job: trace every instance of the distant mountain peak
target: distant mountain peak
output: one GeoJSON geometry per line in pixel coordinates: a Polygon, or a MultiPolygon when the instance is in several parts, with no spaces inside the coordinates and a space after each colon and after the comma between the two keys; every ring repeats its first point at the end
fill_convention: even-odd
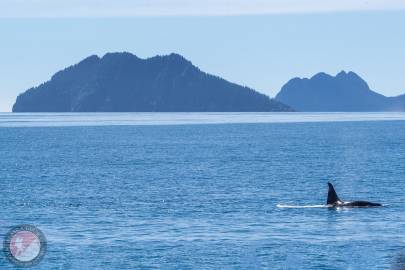
{"type": "Polygon", "coordinates": [[[371,90],[366,81],[353,71],[347,72],[343,70],[335,76],[332,76],[323,72],[318,73],[309,79],[303,78],[304,79],[296,78],[285,84],[275,98],[299,111],[379,111],[404,110],[405,106],[399,103],[400,98],[388,98],[371,90]]]}
{"type": "Polygon", "coordinates": [[[331,79],[334,77],[328,74],[323,72],[320,72],[316,74],[309,79],[312,80],[318,80],[331,79]]]}
{"type": "Polygon", "coordinates": [[[123,58],[127,57],[128,58],[133,58],[140,59],[137,56],[129,52],[124,51],[122,52],[109,52],[105,54],[104,55],[102,58],[115,58],[119,57],[123,58]]]}
{"type": "Polygon", "coordinates": [[[163,57],[165,57],[176,60],[184,61],[191,62],[189,61],[184,57],[181,55],[177,53],[172,53],[166,56],[163,57]]]}
{"type": "Polygon", "coordinates": [[[345,77],[353,75],[356,75],[357,77],[357,74],[351,71],[347,72],[344,70],[343,70],[338,73],[337,74],[335,77],[339,78],[340,77],[345,77]]]}
{"type": "Polygon", "coordinates": [[[184,65],[193,65],[192,62],[187,59],[181,55],[177,53],[172,53],[168,55],[158,55],[148,59],[150,60],[163,61],[163,62],[175,64],[184,65]]]}
{"type": "Polygon", "coordinates": [[[87,57],[81,61],[80,60],[79,64],[82,63],[96,62],[100,60],[100,57],[97,55],[92,55],[88,57],[87,57]]]}
{"type": "Polygon", "coordinates": [[[337,80],[346,79],[357,79],[363,81],[364,81],[359,75],[352,71],[347,72],[343,70],[342,70],[334,76],[324,72],[320,72],[314,75],[310,78],[310,80],[329,79],[339,79],[337,80]]]}
{"type": "Polygon", "coordinates": [[[335,76],[338,77],[346,76],[348,73],[344,70],[341,71],[335,76]]]}
{"type": "Polygon", "coordinates": [[[101,62],[104,63],[112,62],[117,64],[121,63],[130,62],[139,62],[143,60],[137,56],[131,53],[127,52],[123,51],[125,52],[119,52],[107,53],[101,58],[101,62]]]}
{"type": "Polygon", "coordinates": [[[338,73],[335,77],[335,78],[340,79],[344,79],[357,80],[365,82],[365,80],[361,78],[358,74],[352,71],[347,72],[343,70],[342,71],[338,73]]]}

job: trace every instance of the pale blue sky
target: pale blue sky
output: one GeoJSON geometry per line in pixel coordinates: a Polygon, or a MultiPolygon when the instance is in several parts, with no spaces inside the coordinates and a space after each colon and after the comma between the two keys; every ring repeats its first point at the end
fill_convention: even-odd
{"type": "MultiPolygon", "coordinates": [[[[207,8],[198,5],[203,1],[191,0],[184,6],[185,0],[176,0],[177,5],[162,6],[163,0],[148,1],[157,5],[146,5],[144,1],[118,1],[129,5],[128,10],[135,10],[132,15],[124,6],[107,9],[97,9],[90,11],[89,7],[68,5],[62,10],[55,4],[48,6],[35,5],[49,0],[0,0],[0,34],[1,38],[0,63],[0,111],[9,111],[18,93],[47,80],[58,70],[75,63],[92,54],[102,55],[114,51],[128,51],[144,58],[160,54],[175,52],[182,54],[203,70],[241,84],[249,86],[271,96],[275,95],[286,81],[293,77],[308,77],[320,71],[335,74],[341,70],[354,71],[366,79],[372,88],[388,96],[405,93],[405,13],[402,1],[353,1],[339,0],[345,5],[337,5],[335,0],[322,0],[330,5],[316,5],[312,7],[297,4],[299,0],[278,1],[250,0],[256,4],[246,6],[246,1],[234,0],[239,4],[228,8],[226,0],[208,1],[207,8]],[[144,9],[136,10],[132,3],[136,3],[144,9]],[[361,5],[351,5],[352,1],[361,5]]],[[[322,3],[317,0],[300,0],[309,3],[322,3]]],[[[90,6],[94,0],[82,0],[90,6]]]]}

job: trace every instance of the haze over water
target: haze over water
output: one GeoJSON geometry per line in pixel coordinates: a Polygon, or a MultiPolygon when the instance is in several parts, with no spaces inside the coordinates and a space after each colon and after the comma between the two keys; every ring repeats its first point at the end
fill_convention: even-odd
{"type": "MultiPolygon", "coordinates": [[[[103,114],[0,114],[0,191],[0,233],[2,237],[11,226],[28,223],[38,226],[48,238],[48,253],[36,269],[389,269],[405,247],[405,219],[403,208],[403,191],[405,187],[405,113],[187,113],[107,113],[103,114]],[[321,206],[326,202],[327,181],[333,182],[339,196],[345,200],[368,200],[382,203],[384,207],[372,209],[328,209],[321,206]]],[[[0,255],[0,269],[14,269],[4,257],[0,255]]]]}
{"type": "Polygon", "coordinates": [[[294,113],[290,112],[284,113],[280,112],[272,113],[242,113],[236,112],[224,113],[220,112],[214,113],[152,113],[146,112],[144,113],[0,113],[0,127],[63,126],[91,126],[114,125],[167,125],[200,124],[264,123],[288,123],[311,122],[330,122],[353,121],[377,121],[400,120],[405,120],[405,112],[371,112],[361,113],[357,112],[345,113],[334,112],[322,113],[294,113]]]}

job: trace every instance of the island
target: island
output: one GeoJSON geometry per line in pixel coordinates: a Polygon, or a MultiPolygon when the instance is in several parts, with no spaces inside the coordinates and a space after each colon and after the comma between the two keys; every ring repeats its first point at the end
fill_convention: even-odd
{"type": "Polygon", "coordinates": [[[394,97],[387,97],[371,90],[367,83],[360,76],[353,72],[347,72],[343,71],[334,76],[332,76],[322,72],[317,74],[310,78],[296,78],[292,79],[284,85],[280,91],[276,96],[275,99],[292,107],[298,111],[311,112],[358,112],[399,111],[405,111],[405,95],[394,97]]]}
{"type": "Polygon", "coordinates": [[[205,73],[182,56],[178,54],[173,54],[142,59],[128,52],[108,53],[101,58],[95,55],[89,57],[76,64],[56,73],[50,80],[19,95],[12,109],[13,112],[259,112],[292,111],[292,108],[252,89],[229,82],[219,77],[205,73]]]}

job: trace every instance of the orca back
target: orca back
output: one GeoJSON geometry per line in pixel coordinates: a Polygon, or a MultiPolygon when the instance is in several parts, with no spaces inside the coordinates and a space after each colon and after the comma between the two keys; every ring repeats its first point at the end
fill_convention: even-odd
{"type": "Polygon", "coordinates": [[[351,202],[343,203],[342,207],[375,207],[382,206],[382,204],[378,203],[374,203],[366,201],[355,201],[351,202]]]}
{"type": "Polygon", "coordinates": [[[341,202],[341,201],[338,196],[332,184],[328,182],[328,190],[327,205],[331,205],[336,203],[337,202],[341,202]]]}

